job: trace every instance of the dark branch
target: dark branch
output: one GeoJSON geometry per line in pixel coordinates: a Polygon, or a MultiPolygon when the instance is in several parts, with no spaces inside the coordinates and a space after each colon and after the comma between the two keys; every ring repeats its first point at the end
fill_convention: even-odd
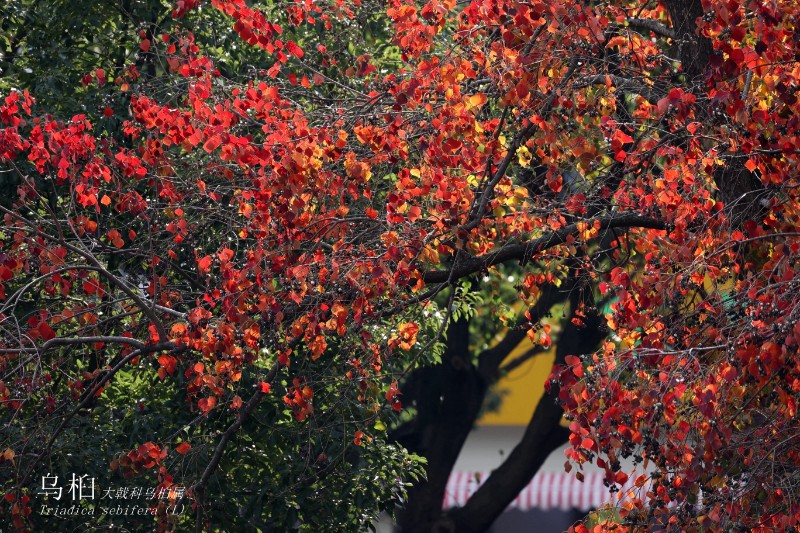
{"type": "Polygon", "coordinates": [[[658,35],[674,39],[675,37],[675,33],[672,29],[657,21],[652,19],[634,18],[628,18],[627,23],[633,27],[637,27],[649,30],[658,35]]]}
{"type": "Polygon", "coordinates": [[[691,83],[697,83],[697,87],[702,87],[705,74],[709,67],[710,58],[713,52],[713,46],[710,39],[698,33],[697,19],[705,15],[701,0],[665,0],[664,4],[669,12],[672,24],[677,54],[681,62],[682,68],[687,77],[687,81],[691,83]]]}
{"type": "MultiPolygon", "coordinates": [[[[535,125],[531,122],[517,134],[508,148],[505,156],[497,168],[491,180],[479,195],[479,202],[471,211],[468,223],[461,227],[462,230],[469,231],[475,228],[480,224],[486,208],[494,193],[494,188],[505,174],[509,166],[515,157],[518,149],[535,131],[535,125]]],[[[580,65],[579,56],[575,55],[572,60],[564,76],[559,83],[558,88],[551,91],[541,108],[540,114],[544,120],[554,110],[554,103],[557,96],[570,80],[580,65]]],[[[538,30],[532,41],[539,35],[538,30]]],[[[530,49],[531,42],[526,50],[530,49]]]]}
{"type": "MultiPolygon", "coordinates": [[[[221,460],[228,442],[235,434],[249,417],[261,401],[266,395],[259,387],[243,407],[238,414],[235,421],[225,430],[215,448],[214,452],[210,461],[206,467],[197,483],[193,485],[192,489],[195,494],[201,493],[218,466],[221,460]]],[[[277,375],[280,365],[276,362],[272,367],[263,381],[270,384],[277,375]]]]}
{"type": "Polygon", "coordinates": [[[475,532],[486,531],[494,521],[532,478],[552,451],[568,440],[569,430],[559,425],[562,414],[561,409],[550,395],[545,395],[540,401],[527,427],[522,439],[501,466],[492,472],[488,479],[468,501],[464,507],[452,511],[444,520],[452,523],[454,532],[475,532]]]}
{"type": "Polygon", "coordinates": [[[571,86],[576,89],[584,88],[593,85],[605,85],[609,80],[618,90],[638,94],[644,97],[650,104],[655,104],[659,99],[657,95],[646,85],[637,80],[632,79],[617,75],[609,74],[599,74],[580,78],[571,86]]]}
{"type": "Polygon", "coordinates": [[[535,129],[534,124],[530,124],[515,136],[507,150],[506,155],[498,166],[492,179],[488,184],[480,195],[480,199],[478,203],[470,217],[470,222],[463,226],[463,230],[468,231],[478,226],[481,221],[487,205],[493,194],[494,188],[504,176],[509,166],[515,157],[518,149],[533,133],[535,129]]]}
{"type": "MultiPolygon", "coordinates": [[[[484,271],[494,265],[514,260],[524,263],[543,251],[565,243],[569,236],[574,236],[578,230],[578,223],[574,223],[525,243],[506,246],[496,252],[477,257],[468,257],[459,261],[457,265],[449,270],[425,272],[422,279],[427,283],[442,283],[450,279],[459,279],[468,275],[484,271]]],[[[585,221],[590,227],[599,221],[601,231],[614,228],[630,228],[634,227],[667,230],[667,224],[655,218],[634,214],[624,214],[611,217],[592,219],[585,221]]]]}
{"type": "Polygon", "coordinates": [[[76,344],[87,344],[103,342],[104,343],[115,343],[128,344],[142,351],[148,346],[145,343],[129,337],[115,336],[87,336],[85,337],[63,338],[56,338],[49,340],[39,348],[0,349],[0,353],[43,353],[54,346],[76,344]]]}

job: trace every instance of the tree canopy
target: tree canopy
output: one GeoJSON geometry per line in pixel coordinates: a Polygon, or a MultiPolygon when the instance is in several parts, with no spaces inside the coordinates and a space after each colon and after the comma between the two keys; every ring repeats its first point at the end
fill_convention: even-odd
{"type": "MultiPolygon", "coordinates": [[[[56,503],[45,483],[85,474],[102,487],[153,486],[169,495],[143,504],[153,512],[144,516],[64,516],[58,524],[185,530],[363,530],[380,511],[397,509],[405,530],[484,531],[528,482],[551,450],[569,440],[568,466],[579,477],[586,462],[603,468],[610,491],[633,485],[614,513],[599,514],[574,530],[786,530],[800,523],[797,401],[800,390],[798,136],[799,6],[789,1],[562,2],[539,0],[410,1],[332,0],[282,3],[209,0],[44,3],[13,0],[2,24],[0,132],[0,213],[0,453],[5,515],[17,530],[39,530],[55,523],[38,509],[56,503]],[[519,445],[462,509],[441,510],[444,488],[453,462],[498,375],[556,343],[554,373],[519,445]],[[559,329],[541,321],[558,306],[565,311],[559,329]],[[524,340],[532,350],[504,366],[507,355],[524,340]],[[633,457],[637,472],[622,471],[621,457],[633,457]]],[[[87,498],[79,505],[96,511],[102,504],[87,498]]]]}

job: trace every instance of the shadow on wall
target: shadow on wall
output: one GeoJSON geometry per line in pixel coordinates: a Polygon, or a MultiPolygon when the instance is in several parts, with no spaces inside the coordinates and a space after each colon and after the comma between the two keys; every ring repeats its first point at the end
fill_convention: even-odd
{"type": "Polygon", "coordinates": [[[512,509],[503,513],[494,523],[488,533],[563,533],[576,522],[584,518],[586,514],[576,509],[567,511],[555,509],[545,510],[534,509],[527,511],[523,511],[512,509]]]}
{"type": "MultiPolygon", "coordinates": [[[[516,509],[509,509],[498,518],[487,533],[563,533],[576,522],[585,518],[586,514],[577,509],[568,510],[552,509],[548,510],[534,509],[523,511],[516,509]]],[[[400,531],[385,513],[374,525],[377,533],[396,533],[400,531]]]]}

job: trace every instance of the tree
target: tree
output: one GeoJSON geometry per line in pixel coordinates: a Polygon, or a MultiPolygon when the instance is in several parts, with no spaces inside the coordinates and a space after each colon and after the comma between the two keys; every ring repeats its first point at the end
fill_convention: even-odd
{"type": "MultiPolygon", "coordinates": [[[[57,120],[38,109],[26,90],[9,92],[1,109],[0,159],[19,184],[12,206],[3,207],[0,361],[6,507],[17,529],[44,524],[30,505],[41,476],[85,471],[109,484],[121,475],[188,491],[156,506],[162,528],[244,527],[357,529],[404,498],[407,481],[418,473],[418,453],[430,459],[427,480],[410,487],[400,519],[408,530],[485,530],[534,474],[548,452],[569,438],[572,462],[600,464],[613,491],[628,481],[617,458],[627,455],[646,465],[614,524],[598,523],[599,530],[789,528],[800,519],[795,499],[798,374],[797,186],[797,8],[792,2],[703,4],[698,0],[605,3],[392,1],[385,10],[366,1],[249,6],[242,0],[182,1],[143,23],[133,62],[114,72],[111,115],[129,106],[131,118],[103,131],[101,116],[57,120]],[[526,338],[543,347],[554,342],[539,320],[564,302],[570,308],[557,342],[557,368],[520,444],[463,508],[442,514],[441,497],[454,458],[510,350],[526,338]],[[191,503],[194,516],[169,516],[168,505],[191,503]],[[216,29],[240,41],[223,49],[214,45],[216,29]],[[600,316],[603,300],[612,302],[612,313],[600,316]],[[573,425],[561,429],[562,407],[573,425]],[[510,271],[520,283],[501,286],[510,271]]],[[[105,84],[96,69],[88,85],[105,84]]]]}
{"type": "MultiPolygon", "coordinates": [[[[114,69],[94,62],[87,77],[73,75],[80,88],[67,103],[45,92],[44,105],[66,114],[78,109],[95,116],[61,121],[36,110],[26,91],[7,92],[3,109],[3,164],[21,187],[3,210],[3,313],[4,505],[16,527],[48,528],[56,521],[86,528],[86,516],[52,518],[32,509],[46,482],[69,484],[71,475],[85,474],[102,488],[128,484],[169,490],[154,509],[163,528],[212,527],[309,528],[334,531],[360,529],[381,509],[390,509],[404,492],[404,482],[419,473],[417,458],[386,442],[382,431],[394,414],[391,376],[404,359],[381,361],[389,355],[371,340],[395,332],[390,349],[401,352],[412,348],[418,327],[399,309],[382,319],[373,309],[381,291],[368,298],[355,293],[376,290],[362,283],[371,272],[369,256],[359,259],[357,240],[340,249],[326,266],[319,262],[339,239],[349,239],[346,200],[323,193],[322,186],[337,188],[330,169],[306,190],[303,184],[324,162],[340,171],[344,152],[328,138],[340,128],[311,126],[307,121],[331,115],[321,103],[353,91],[338,81],[305,96],[306,76],[294,90],[287,80],[249,84],[240,77],[249,72],[266,79],[276,57],[246,46],[220,52],[214,63],[198,49],[266,23],[265,14],[237,3],[239,24],[232,24],[227,3],[202,12],[159,11],[154,3],[133,6],[158,16],[125,24],[136,29],[131,63],[114,69]],[[189,121],[173,131],[182,135],[196,126],[203,146],[171,146],[147,118],[149,112],[176,113],[189,121]],[[263,189],[257,180],[283,178],[267,170],[273,163],[294,180],[298,197],[282,196],[279,181],[263,189]],[[245,151],[235,157],[255,158],[234,173],[227,168],[229,142],[237,135],[245,151]],[[316,99],[306,119],[291,97],[316,99]],[[187,15],[200,30],[189,34],[176,17],[187,15]],[[288,151],[270,143],[291,144],[293,138],[301,144],[288,151]],[[169,515],[193,504],[195,513],[169,515]],[[111,105],[94,105],[111,94],[111,105]],[[277,129],[255,127],[261,120],[277,129]]],[[[316,47],[318,76],[335,73],[350,51],[358,52],[364,38],[336,36],[351,19],[343,13],[340,18],[317,15],[342,49],[316,47]]],[[[41,75],[35,31],[26,28],[4,83],[25,88],[24,68],[41,75]]],[[[313,51],[319,30],[308,12],[281,13],[291,19],[282,33],[298,40],[279,44],[298,59],[305,54],[299,43],[313,51]]],[[[153,516],[100,516],[99,503],[92,501],[96,524],[147,528],[153,516]]],[[[72,55],[90,63],[98,45],[89,31],[72,55]]],[[[120,27],[119,14],[113,9],[99,29],[120,27]]],[[[75,20],[74,5],[65,5],[56,20],[75,20]]],[[[124,49],[131,36],[123,31],[109,48],[124,49]]],[[[366,9],[358,22],[368,29],[374,25],[366,9]]],[[[34,24],[46,15],[34,10],[29,17],[34,24]]],[[[262,31],[283,31],[275,24],[262,31]]]]}

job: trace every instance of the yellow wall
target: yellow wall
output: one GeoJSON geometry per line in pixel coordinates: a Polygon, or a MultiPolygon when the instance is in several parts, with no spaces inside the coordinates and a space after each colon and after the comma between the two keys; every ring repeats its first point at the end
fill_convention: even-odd
{"type": "MultiPolygon", "coordinates": [[[[527,361],[499,380],[494,386],[496,391],[506,391],[502,398],[499,412],[487,413],[478,421],[478,425],[488,426],[497,425],[527,425],[537,405],[544,393],[544,384],[552,371],[552,367],[555,357],[555,344],[548,352],[540,354],[527,361]]],[[[506,363],[529,350],[532,346],[531,341],[525,338],[512,352],[506,359],[506,363]]]]}
{"type": "MultiPolygon", "coordinates": [[[[537,405],[544,393],[544,384],[552,371],[552,367],[555,357],[555,343],[558,338],[558,322],[553,320],[551,333],[554,343],[548,352],[534,357],[498,381],[494,386],[494,391],[506,391],[501,397],[501,404],[498,412],[487,413],[478,421],[478,425],[485,426],[514,425],[527,425],[537,405]]],[[[706,276],[704,283],[707,292],[718,291],[724,294],[732,291],[735,286],[735,280],[731,278],[715,281],[706,276]]],[[[505,364],[524,353],[532,347],[531,341],[525,338],[506,359],[505,364]]],[[[558,315],[562,309],[557,307],[553,315],[558,315]]]]}

